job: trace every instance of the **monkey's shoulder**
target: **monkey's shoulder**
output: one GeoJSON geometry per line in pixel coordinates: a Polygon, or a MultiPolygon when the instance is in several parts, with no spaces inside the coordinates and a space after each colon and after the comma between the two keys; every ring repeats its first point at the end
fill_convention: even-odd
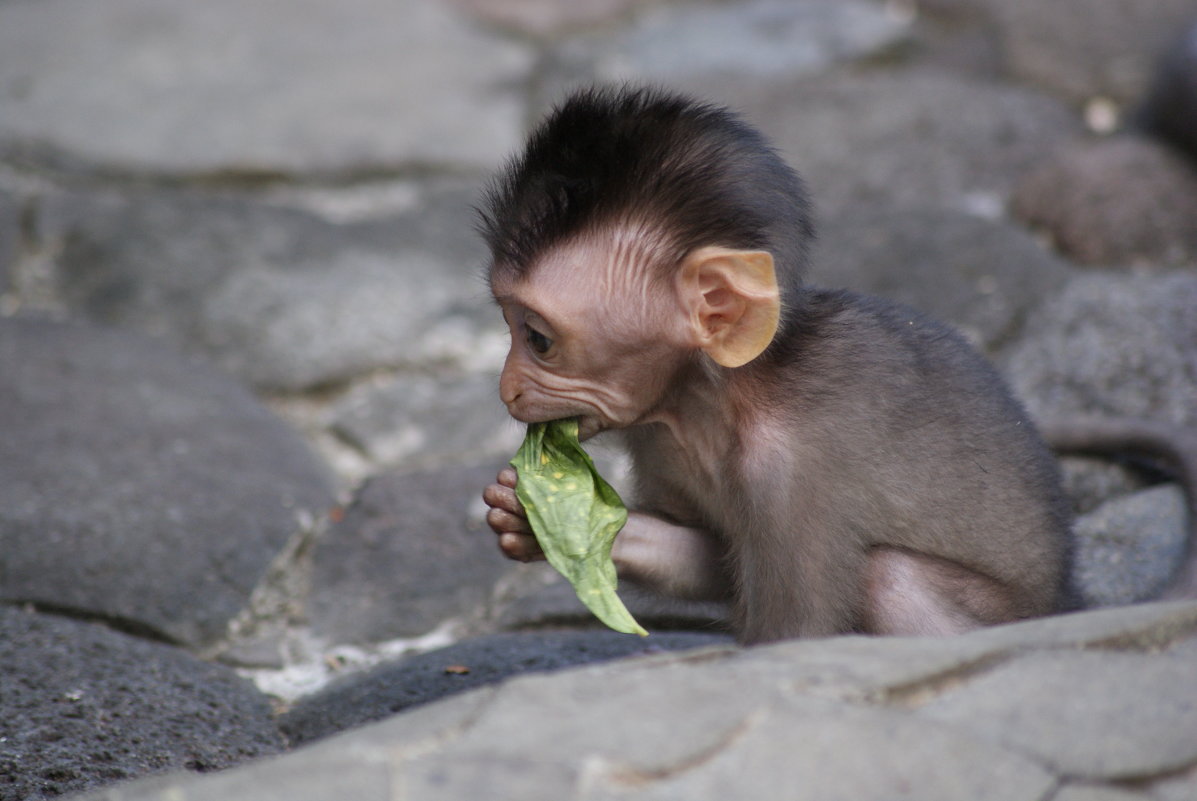
{"type": "Polygon", "coordinates": [[[990,371],[989,363],[956,329],[910,306],[884,298],[843,289],[808,288],[802,291],[799,312],[792,323],[780,333],[776,343],[778,354],[784,359],[800,360],[820,356],[830,356],[851,362],[883,360],[875,366],[911,364],[927,367],[947,363],[960,368],[990,371]]]}

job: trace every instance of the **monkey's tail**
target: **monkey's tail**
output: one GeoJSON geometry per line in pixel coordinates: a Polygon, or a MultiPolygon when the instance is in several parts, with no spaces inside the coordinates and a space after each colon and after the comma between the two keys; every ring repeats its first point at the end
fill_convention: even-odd
{"type": "Polygon", "coordinates": [[[1197,598],[1197,428],[1141,419],[1121,418],[1079,417],[1074,419],[1046,422],[1039,425],[1039,430],[1050,447],[1058,454],[1139,457],[1159,463],[1172,474],[1181,485],[1186,499],[1187,534],[1182,561],[1161,597],[1166,599],[1197,598]]]}

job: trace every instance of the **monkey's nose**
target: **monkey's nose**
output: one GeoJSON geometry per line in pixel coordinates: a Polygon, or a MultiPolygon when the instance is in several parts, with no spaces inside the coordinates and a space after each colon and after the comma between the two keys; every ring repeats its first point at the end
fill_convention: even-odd
{"type": "Polygon", "coordinates": [[[519,382],[505,370],[500,379],[499,388],[499,393],[501,401],[509,408],[519,400],[522,394],[522,390],[519,382]]]}

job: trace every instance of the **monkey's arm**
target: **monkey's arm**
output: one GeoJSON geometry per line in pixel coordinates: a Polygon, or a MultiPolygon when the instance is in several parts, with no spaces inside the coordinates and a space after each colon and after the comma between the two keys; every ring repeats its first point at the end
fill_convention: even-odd
{"type": "Polygon", "coordinates": [[[723,567],[723,550],[715,537],[702,530],[676,525],[645,513],[631,511],[627,523],[616,539],[612,554],[619,576],[661,594],[680,599],[702,601],[729,600],[732,593],[731,583],[723,567]]]}
{"type": "MultiPolygon", "coordinates": [[[[722,552],[714,537],[700,530],[672,524],[651,515],[639,512],[630,512],[627,523],[616,538],[612,553],[619,577],[668,596],[691,600],[727,600],[731,594],[731,585],[722,567],[722,552]]],[[[483,498],[489,507],[487,522],[497,535],[500,550],[509,558],[525,562],[544,560],[545,556],[533,533],[522,506],[514,490],[518,477],[514,468],[508,467],[500,472],[496,482],[484,489],[483,498]]]]}

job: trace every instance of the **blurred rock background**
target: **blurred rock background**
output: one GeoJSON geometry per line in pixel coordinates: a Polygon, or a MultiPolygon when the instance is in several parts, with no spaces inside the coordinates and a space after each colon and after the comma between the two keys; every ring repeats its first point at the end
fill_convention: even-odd
{"type": "MultiPolygon", "coordinates": [[[[893,296],[956,324],[997,362],[1038,418],[1094,411],[1197,425],[1197,8],[1191,0],[648,0],[404,0],[292,1],[0,0],[0,602],[0,800],[50,797],[148,773],[219,768],[282,748],[303,741],[405,708],[388,686],[423,700],[506,675],[636,653],[647,645],[598,632],[567,586],[547,569],[500,559],[482,521],[481,490],[522,439],[495,396],[507,335],[480,279],[486,258],[472,229],[471,203],[529,126],[570,87],[594,81],[660,82],[732,106],[765,131],[811,184],[821,231],[812,281],[893,296]],[[207,717],[190,713],[194,689],[210,694],[207,717]],[[427,665],[473,665],[474,681],[427,665]],[[413,655],[456,643],[447,658],[413,655]]],[[[1077,573],[1090,606],[1150,600],[1184,550],[1183,496],[1155,466],[1068,459],[1064,468],[1080,519],[1077,573]]],[[[720,640],[719,609],[635,598],[632,610],[656,632],[654,650],[720,640]]],[[[619,478],[619,454],[599,452],[605,470],[619,478]]]]}

